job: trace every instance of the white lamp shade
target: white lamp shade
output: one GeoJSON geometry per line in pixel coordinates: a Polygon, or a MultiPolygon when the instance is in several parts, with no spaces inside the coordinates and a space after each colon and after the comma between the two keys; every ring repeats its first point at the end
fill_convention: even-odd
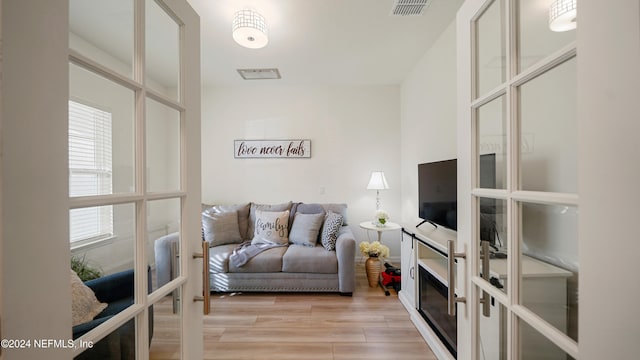
{"type": "Polygon", "coordinates": [[[233,38],[237,43],[246,48],[257,49],[261,48],[267,45],[268,41],[266,23],[264,17],[255,11],[245,9],[235,13],[233,20],[233,38]]]}
{"type": "Polygon", "coordinates": [[[577,25],[576,21],[577,13],[577,0],[555,0],[550,7],[549,12],[549,26],[552,31],[561,32],[575,29],[577,25]]]}
{"type": "Polygon", "coordinates": [[[370,180],[367,186],[368,191],[369,190],[381,190],[388,189],[389,187],[385,177],[384,172],[380,171],[373,171],[371,174],[370,180]]]}

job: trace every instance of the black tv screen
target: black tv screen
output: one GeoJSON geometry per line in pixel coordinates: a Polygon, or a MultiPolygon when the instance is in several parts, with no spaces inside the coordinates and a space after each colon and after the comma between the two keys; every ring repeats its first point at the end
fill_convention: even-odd
{"type": "MultiPolygon", "coordinates": [[[[457,230],[457,159],[450,159],[441,161],[418,164],[418,178],[419,218],[436,226],[442,226],[452,230],[457,230]]],[[[495,244],[495,234],[496,228],[495,223],[496,211],[495,200],[489,199],[482,199],[480,205],[480,236],[481,240],[488,240],[491,244],[495,244]]],[[[480,188],[496,188],[495,159],[495,154],[480,155],[480,188]]]]}

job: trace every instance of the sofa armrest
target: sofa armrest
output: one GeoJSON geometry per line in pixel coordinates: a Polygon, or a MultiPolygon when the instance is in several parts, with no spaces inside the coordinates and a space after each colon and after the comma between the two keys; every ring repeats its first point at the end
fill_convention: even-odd
{"type": "Polygon", "coordinates": [[[355,238],[349,226],[343,226],[338,235],[336,243],[336,254],[338,262],[339,291],[344,294],[352,294],[355,290],[355,253],[356,243],[355,238]]]}
{"type": "Polygon", "coordinates": [[[110,303],[120,299],[132,297],[134,293],[134,271],[131,269],[109,275],[93,280],[90,280],[84,283],[94,291],[97,299],[101,302],[110,303]]]}
{"type": "Polygon", "coordinates": [[[154,241],[155,266],[157,283],[157,288],[161,287],[173,279],[171,278],[172,270],[172,245],[179,242],[179,233],[175,232],[161,237],[154,241]]]}

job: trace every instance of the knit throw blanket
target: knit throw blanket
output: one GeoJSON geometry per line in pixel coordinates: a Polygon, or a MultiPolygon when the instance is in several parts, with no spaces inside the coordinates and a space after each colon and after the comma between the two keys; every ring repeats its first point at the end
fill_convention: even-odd
{"type": "Polygon", "coordinates": [[[250,259],[256,256],[260,253],[269,249],[280,247],[287,246],[287,244],[279,244],[268,242],[260,242],[252,243],[252,241],[246,241],[238,245],[232,252],[233,253],[229,256],[229,260],[233,266],[237,267],[241,267],[247,263],[250,259]]]}

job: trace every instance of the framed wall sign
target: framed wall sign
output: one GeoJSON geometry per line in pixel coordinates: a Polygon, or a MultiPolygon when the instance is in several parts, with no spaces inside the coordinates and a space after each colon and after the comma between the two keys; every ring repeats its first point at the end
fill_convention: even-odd
{"type": "Polygon", "coordinates": [[[311,158],[311,140],[305,139],[292,139],[290,140],[234,140],[234,158],[311,158]]]}

